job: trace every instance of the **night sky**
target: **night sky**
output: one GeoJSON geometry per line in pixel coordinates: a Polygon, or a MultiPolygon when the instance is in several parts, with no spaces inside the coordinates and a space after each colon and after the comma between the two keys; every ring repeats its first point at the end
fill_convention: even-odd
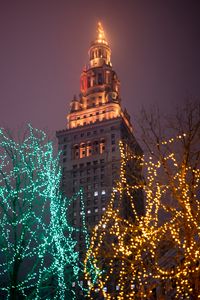
{"type": "Polygon", "coordinates": [[[88,51],[91,41],[96,37],[96,27],[98,20],[102,22],[108,40],[112,50],[112,63],[121,81],[122,99],[122,106],[126,107],[132,118],[133,123],[142,106],[148,109],[154,104],[159,104],[164,111],[173,111],[176,105],[181,105],[186,98],[192,96],[200,99],[200,1],[191,0],[171,1],[137,0],[112,1],[62,0],[0,0],[0,126],[8,126],[15,129],[28,122],[38,128],[54,130],[65,128],[65,116],[69,109],[69,104],[74,94],[79,94],[80,75],[82,68],[88,61],[88,51]]]}

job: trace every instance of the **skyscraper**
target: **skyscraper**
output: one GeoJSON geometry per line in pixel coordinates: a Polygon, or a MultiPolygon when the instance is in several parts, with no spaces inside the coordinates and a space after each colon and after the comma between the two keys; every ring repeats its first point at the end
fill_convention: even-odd
{"type": "MultiPolygon", "coordinates": [[[[81,84],[79,97],[74,97],[70,104],[70,111],[67,116],[67,128],[57,132],[57,136],[60,150],[62,150],[61,162],[63,170],[62,189],[67,196],[71,196],[78,191],[80,187],[83,187],[86,210],[86,222],[90,230],[100,219],[105,210],[113,188],[117,179],[119,179],[120,167],[120,160],[119,141],[122,140],[126,146],[126,151],[133,153],[143,153],[133,134],[133,129],[127,111],[122,109],[120,91],[120,82],[116,73],[112,68],[111,59],[111,50],[108,43],[101,23],[98,23],[97,36],[89,48],[89,66],[85,66],[81,74],[81,84]]],[[[71,206],[70,217],[73,225],[80,226],[80,206],[78,202],[71,206]]],[[[137,211],[142,214],[144,210],[142,196],[136,203],[137,211]]],[[[126,218],[129,214],[129,207],[125,203],[122,212],[126,218]]],[[[130,164],[128,172],[133,173],[134,166],[130,164]]]]}

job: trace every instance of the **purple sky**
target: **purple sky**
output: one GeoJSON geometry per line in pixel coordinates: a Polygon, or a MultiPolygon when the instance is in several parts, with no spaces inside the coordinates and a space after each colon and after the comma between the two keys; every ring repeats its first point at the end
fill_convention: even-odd
{"type": "Polygon", "coordinates": [[[139,112],[142,106],[149,108],[155,103],[160,104],[162,109],[169,111],[183,102],[185,98],[191,95],[200,98],[200,1],[190,0],[171,1],[129,0],[120,1],[54,0],[0,0],[0,126],[6,125],[12,128],[16,128],[27,122],[31,122],[33,126],[53,130],[65,128],[65,115],[68,110],[70,101],[75,93],[79,95],[79,83],[80,75],[83,65],[88,62],[88,50],[90,43],[95,38],[97,21],[101,20],[112,50],[112,63],[121,81],[122,97],[122,103],[127,109],[132,117],[139,112]]]}

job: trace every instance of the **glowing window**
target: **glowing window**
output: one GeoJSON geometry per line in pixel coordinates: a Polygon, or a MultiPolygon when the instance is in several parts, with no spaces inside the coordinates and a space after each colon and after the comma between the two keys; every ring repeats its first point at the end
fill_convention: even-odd
{"type": "Polygon", "coordinates": [[[95,191],[94,194],[94,196],[98,196],[98,191],[95,191]]]}
{"type": "Polygon", "coordinates": [[[104,195],[106,194],[106,191],[104,190],[102,190],[101,194],[104,195]]]}

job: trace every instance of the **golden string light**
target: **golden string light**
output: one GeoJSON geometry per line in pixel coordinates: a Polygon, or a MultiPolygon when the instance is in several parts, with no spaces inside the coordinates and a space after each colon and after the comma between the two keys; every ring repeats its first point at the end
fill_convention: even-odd
{"type": "MultiPolygon", "coordinates": [[[[189,164],[184,159],[180,160],[176,154],[171,152],[158,159],[127,154],[124,145],[120,141],[121,166],[120,180],[114,188],[106,211],[98,225],[94,228],[89,249],[85,261],[85,278],[90,282],[88,295],[90,299],[95,298],[96,293],[103,295],[105,299],[111,300],[134,299],[149,299],[155,291],[159,294],[159,290],[176,299],[200,299],[200,208],[199,193],[200,169],[189,164]],[[129,185],[127,181],[126,164],[130,159],[138,162],[146,170],[146,177],[145,182],[139,182],[134,185],[129,185]],[[146,202],[146,211],[144,216],[139,216],[135,207],[132,192],[142,188],[144,193],[146,202]],[[130,201],[135,219],[124,219],[120,209],[123,205],[123,201],[130,201]],[[89,259],[93,262],[96,272],[96,278],[92,277],[87,266],[89,259]],[[162,212],[165,216],[161,223],[160,216],[162,212]]],[[[159,146],[166,147],[170,144],[181,141],[188,136],[184,134],[161,142],[159,146]]]]}

